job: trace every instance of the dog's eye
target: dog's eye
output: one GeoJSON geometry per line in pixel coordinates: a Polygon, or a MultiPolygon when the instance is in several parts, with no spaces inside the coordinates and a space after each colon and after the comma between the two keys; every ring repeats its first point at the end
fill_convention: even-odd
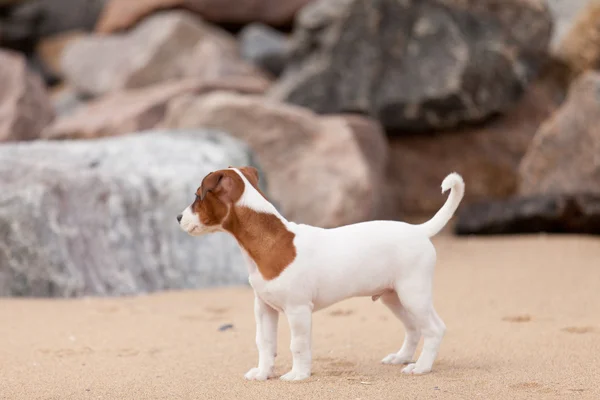
{"type": "Polygon", "coordinates": [[[199,202],[200,200],[200,196],[197,194],[195,194],[195,200],[199,202]]]}

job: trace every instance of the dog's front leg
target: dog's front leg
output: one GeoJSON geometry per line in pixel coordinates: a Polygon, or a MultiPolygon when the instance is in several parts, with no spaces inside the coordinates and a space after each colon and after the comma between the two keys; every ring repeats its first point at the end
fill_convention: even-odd
{"type": "Polygon", "coordinates": [[[255,303],[254,307],[256,324],[256,343],[259,355],[258,367],[252,369],[246,373],[245,378],[249,380],[265,380],[272,377],[277,347],[277,338],[278,312],[268,305],[257,296],[255,294],[255,303]]]}
{"type": "Polygon", "coordinates": [[[293,358],[293,366],[291,371],[281,377],[282,380],[302,380],[310,377],[311,373],[311,365],[312,361],[311,346],[312,310],[311,306],[303,306],[286,309],[285,312],[290,326],[291,336],[291,350],[293,358]]]}

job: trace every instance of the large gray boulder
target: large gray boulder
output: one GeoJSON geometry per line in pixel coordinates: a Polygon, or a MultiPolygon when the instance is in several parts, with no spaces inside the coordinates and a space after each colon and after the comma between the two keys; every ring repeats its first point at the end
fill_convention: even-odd
{"type": "Polygon", "coordinates": [[[255,165],[251,154],[244,144],[216,131],[153,131],[114,138],[82,141],[34,142],[0,145],[0,296],[77,297],[87,295],[127,295],[170,289],[197,288],[246,282],[247,278],[240,251],[233,238],[225,234],[217,234],[195,239],[180,231],[175,216],[193,200],[195,191],[201,180],[210,171],[230,165],[255,165]]]}
{"type": "Polygon", "coordinates": [[[361,112],[377,118],[388,129],[419,131],[454,127],[463,122],[480,121],[496,113],[503,112],[521,96],[523,89],[536,73],[538,63],[546,53],[552,30],[552,16],[544,0],[480,0],[474,1],[452,0],[318,0],[303,8],[297,19],[291,42],[291,49],[283,76],[270,92],[273,98],[308,107],[320,113],[361,112]]]}

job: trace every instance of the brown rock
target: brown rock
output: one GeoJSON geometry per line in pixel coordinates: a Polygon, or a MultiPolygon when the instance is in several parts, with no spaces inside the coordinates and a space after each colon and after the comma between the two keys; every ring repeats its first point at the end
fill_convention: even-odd
{"type": "Polygon", "coordinates": [[[86,36],[86,34],[82,31],[67,31],[69,32],[60,33],[43,39],[36,45],[36,51],[41,61],[50,72],[59,77],[63,76],[61,64],[61,58],[66,47],[72,44],[76,41],[86,36]]]}
{"type": "Polygon", "coordinates": [[[600,234],[600,194],[582,193],[576,195],[566,194],[549,194],[518,197],[505,200],[486,202],[463,206],[459,209],[457,222],[454,227],[457,234],[462,235],[526,234],[543,232],[554,233],[600,234]]]}
{"type": "Polygon", "coordinates": [[[25,58],[16,52],[0,50],[0,142],[37,139],[45,126],[52,122],[54,115],[50,98],[40,77],[28,71],[25,58]]]}
{"type": "Polygon", "coordinates": [[[507,198],[516,192],[518,183],[518,166],[540,124],[557,108],[564,97],[564,80],[558,65],[549,64],[547,72],[529,87],[523,98],[510,109],[506,114],[478,127],[472,127],[454,131],[392,137],[388,173],[388,195],[395,207],[393,217],[398,218],[409,215],[432,214],[445,202],[445,197],[440,194],[440,185],[444,177],[452,171],[460,172],[465,180],[466,186],[464,204],[486,200],[507,198]]]}
{"type": "Polygon", "coordinates": [[[171,102],[163,127],[168,128],[186,128],[200,127],[217,129],[228,133],[248,143],[253,150],[267,178],[271,198],[281,209],[283,214],[292,221],[326,227],[333,227],[375,218],[381,210],[381,180],[387,159],[387,149],[385,137],[378,122],[355,115],[351,116],[340,115],[321,117],[304,108],[273,102],[258,96],[244,96],[221,92],[199,97],[185,96],[171,102]]]}
{"type": "Polygon", "coordinates": [[[104,36],[91,36],[79,40],[66,48],[62,61],[63,70],[68,81],[83,93],[97,95],[127,89],[138,88],[170,80],[191,77],[206,79],[247,76],[267,79],[258,69],[242,60],[234,37],[228,33],[204,22],[189,12],[179,11],[160,12],[148,18],[127,34],[104,36]]]}
{"type": "Polygon", "coordinates": [[[591,1],[598,1],[596,0],[548,0],[547,2],[552,12],[553,16],[554,24],[550,49],[553,53],[555,51],[576,21],[579,14],[591,1]]]}
{"type": "Polygon", "coordinates": [[[110,33],[128,29],[147,16],[159,10],[181,8],[195,12],[208,21],[219,23],[244,24],[255,22],[261,22],[275,26],[290,24],[298,11],[312,0],[109,0],[96,27],[97,32],[110,33]]]}
{"type": "Polygon", "coordinates": [[[520,180],[520,193],[525,194],[555,193],[568,194],[587,192],[600,193],[600,73],[589,71],[578,78],[571,87],[566,101],[556,113],[540,127],[519,167],[520,180]]]}
{"type": "Polygon", "coordinates": [[[191,79],[175,82],[169,82],[154,86],[107,95],[77,108],[75,112],[58,119],[44,130],[42,137],[46,139],[91,138],[120,135],[153,128],[164,118],[168,101],[186,93],[202,93],[217,89],[238,91],[245,93],[262,93],[266,88],[263,81],[244,78],[222,80],[206,81],[191,79]]]}
{"type": "Polygon", "coordinates": [[[574,20],[572,25],[560,42],[556,51],[557,56],[568,64],[572,70],[574,76],[578,75],[587,70],[600,68],[600,1],[590,1],[587,6],[581,9],[574,20]]]}

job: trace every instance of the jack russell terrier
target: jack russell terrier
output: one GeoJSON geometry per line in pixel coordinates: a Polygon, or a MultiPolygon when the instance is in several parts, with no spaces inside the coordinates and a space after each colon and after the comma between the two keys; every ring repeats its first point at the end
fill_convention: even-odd
{"type": "Polygon", "coordinates": [[[310,377],[312,360],[311,343],[312,313],[348,298],[360,296],[371,296],[373,301],[380,299],[405,326],[405,338],[400,350],[385,357],[381,362],[385,364],[408,364],[401,371],[408,374],[422,374],[430,372],[446,329],[445,325],[434,309],[432,302],[432,281],[437,252],[429,239],[438,233],[452,217],[464,195],[464,182],[460,175],[451,172],[442,182],[442,193],[451,189],[448,199],[438,212],[427,222],[417,225],[394,221],[370,221],[329,229],[294,223],[286,220],[266,198],[259,188],[257,171],[254,167],[229,168],[207,174],[196,192],[195,201],[178,216],[177,220],[184,231],[193,236],[216,232],[227,232],[237,240],[247,261],[250,282],[255,294],[256,343],[258,350],[258,366],[248,371],[244,378],[251,380],[265,380],[273,376],[277,344],[277,328],[279,313],[284,312],[290,325],[293,365],[291,371],[281,376],[282,380],[303,380],[310,377]],[[411,362],[422,334],[424,338],[423,348],[417,362],[411,362]]]}

